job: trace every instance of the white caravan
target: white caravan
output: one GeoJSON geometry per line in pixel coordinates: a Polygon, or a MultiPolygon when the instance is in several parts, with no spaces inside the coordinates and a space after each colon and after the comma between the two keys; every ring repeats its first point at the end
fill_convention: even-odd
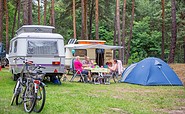
{"type": "Polygon", "coordinates": [[[58,77],[62,76],[64,72],[65,60],[64,45],[64,41],[63,37],[59,34],[53,33],[52,32],[55,28],[51,26],[30,25],[25,25],[16,31],[16,36],[10,41],[9,56],[9,61],[10,69],[12,73],[14,76],[14,81],[19,75],[23,64],[23,60],[16,60],[14,59],[19,57],[24,58],[29,61],[33,61],[33,65],[34,64],[40,65],[45,67],[47,68],[43,70],[46,74],[46,76],[54,76],[58,75],[58,77]]]}

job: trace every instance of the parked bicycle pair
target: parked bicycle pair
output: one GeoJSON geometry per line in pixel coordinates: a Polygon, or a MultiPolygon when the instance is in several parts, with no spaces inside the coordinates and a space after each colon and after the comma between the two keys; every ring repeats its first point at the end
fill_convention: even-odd
{"type": "Polygon", "coordinates": [[[28,61],[23,58],[16,58],[16,60],[23,60],[23,65],[19,78],[18,78],[15,86],[13,90],[13,94],[11,102],[11,104],[12,106],[15,101],[16,105],[24,104],[24,110],[29,113],[33,111],[38,113],[41,112],[44,106],[46,98],[45,85],[42,81],[45,75],[45,73],[43,73],[41,69],[45,69],[45,67],[33,65],[33,63],[32,61],[28,61]]]}

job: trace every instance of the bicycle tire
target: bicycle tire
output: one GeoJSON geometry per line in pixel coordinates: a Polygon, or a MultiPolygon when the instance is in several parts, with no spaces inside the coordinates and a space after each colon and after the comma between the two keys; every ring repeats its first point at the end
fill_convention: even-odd
{"type": "Polygon", "coordinates": [[[14,87],[13,91],[13,95],[11,100],[11,104],[12,106],[16,97],[19,93],[18,89],[20,85],[21,81],[20,83],[21,78],[18,78],[14,87]]]}
{"type": "Polygon", "coordinates": [[[37,95],[37,93],[35,93],[34,83],[30,82],[29,82],[27,87],[26,85],[26,90],[25,90],[23,98],[24,104],[24,110],[29,113],[33,111],[36,101],[37,95]]]}
{"type": "Polygon", "coordinates": [[[15,99],[16,96],[13,94],[11,101],[11,104],[12,106],[15,99]]]}
{"type": "Polygon", "coordinates": [[[43,84],[40,84],[38,90],[37,94],[37,98],[36,103],[34,108],[34,112],[38,112],[37,113],[41,112],[43,108],[45,103],[46,95],[45,88],[43,84]]]}
{"type": "Polygon", "coordinates": [[[23,91],[23,87],[22,84],[20,88],[20,92],[16,97],[16,105],[19,105],[23,103],[23,99],[25,88],[23,91]]]}

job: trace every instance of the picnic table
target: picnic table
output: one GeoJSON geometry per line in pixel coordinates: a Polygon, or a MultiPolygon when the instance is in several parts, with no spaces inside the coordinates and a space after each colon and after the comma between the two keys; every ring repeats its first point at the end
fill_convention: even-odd
{"type": "Polygon", "coordinates": [[[94,80],[94,84],[98,84],[103,83],[100,81],[104,80],[104,84],[110,84],[110,80],[111,76],[109,73],[110,73],[110,69],[106,68],[100,68],[102,67],[96,68],[86,67],[83,69],[88,70],[91,72],[92,78],[94,80]],[[94,74],[99,74],[97,75],[92,75],[94,74]],[[97,82],[95,80],[96,78],[97,82]]]}
{"type": "Polygon", "coordinates": [[[89,70],[94,73],[109,73],[110,71],[110,69],[106,68],[100,68],[102,67],[98,68],[85,67],[84,69],[89,70]]]}

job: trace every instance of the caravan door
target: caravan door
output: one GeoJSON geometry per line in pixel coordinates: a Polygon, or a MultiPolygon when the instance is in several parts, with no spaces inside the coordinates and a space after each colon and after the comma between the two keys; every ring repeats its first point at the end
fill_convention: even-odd
{"type": "Polygon", "coordinates": [[[105,49],[96,49],[96,62],[99,66],[103,66],[104,64],[104,55],[105,49]]]}

